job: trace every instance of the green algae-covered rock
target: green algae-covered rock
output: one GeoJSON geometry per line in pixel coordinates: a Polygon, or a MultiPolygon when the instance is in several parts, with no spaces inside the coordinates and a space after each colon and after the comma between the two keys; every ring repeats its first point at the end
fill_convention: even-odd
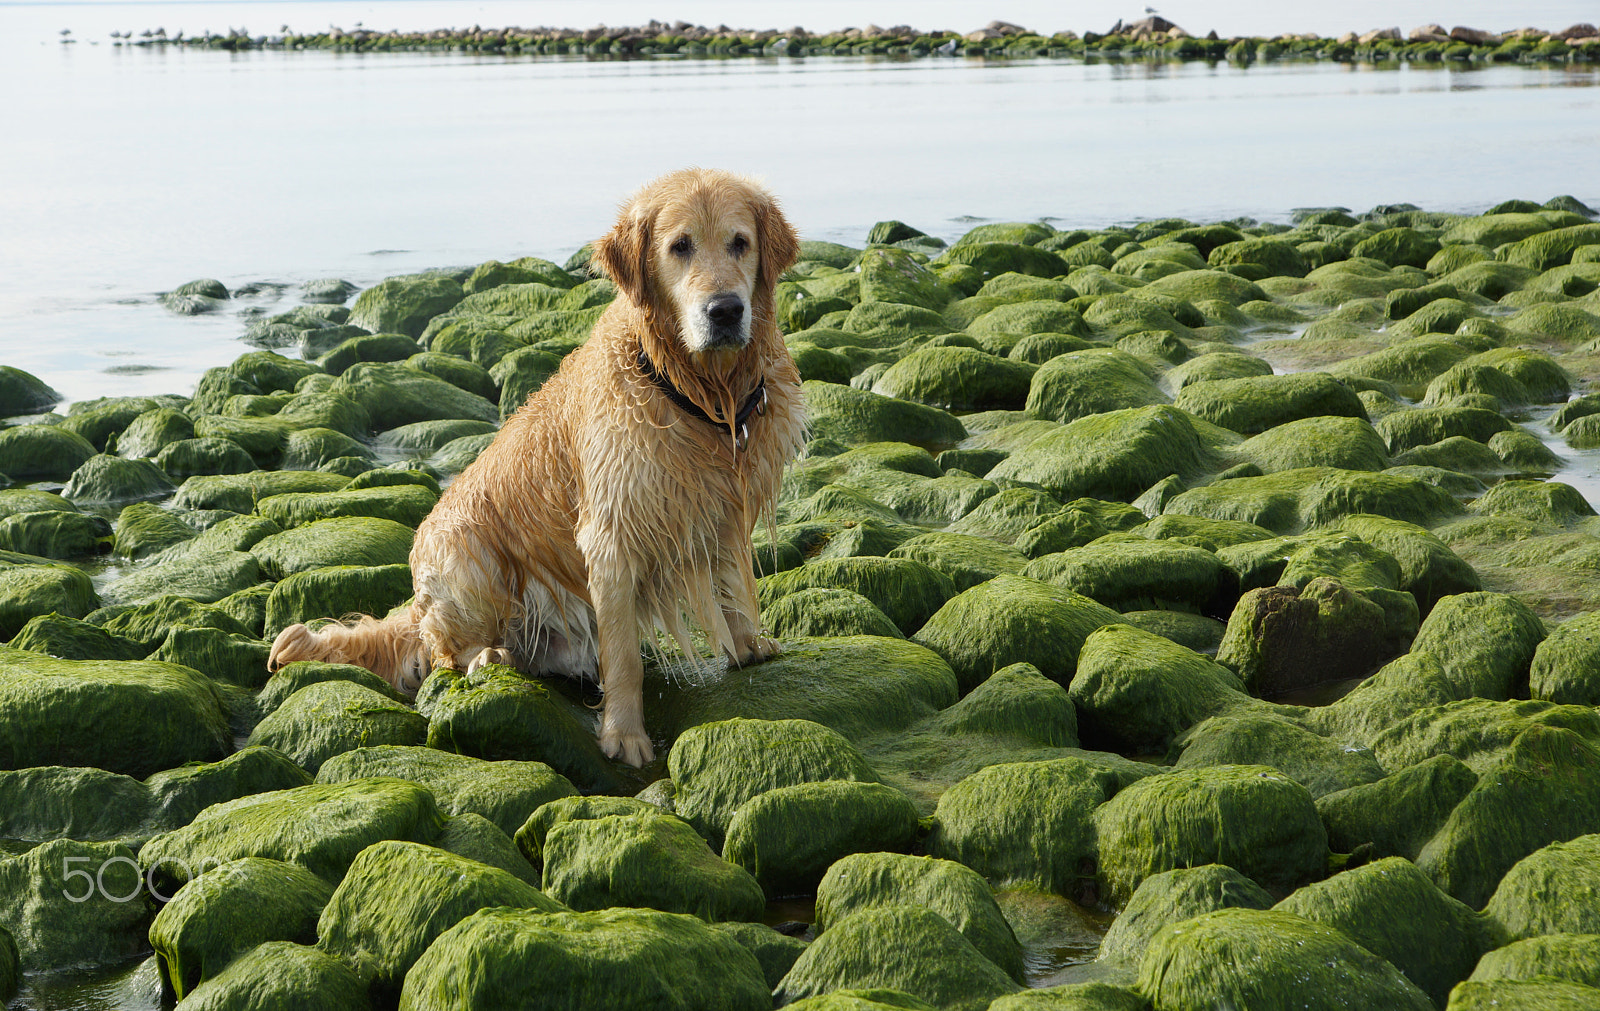
{"type": "Polygon", "coordinates": [[[1244,264],[1258,264],[1267,270],[1267,276],[1285,275],[1303,278],[1308,272],[1309,266],[1299,252],[1290,243],[1270,238],[1247,238],[1242,240],[1222,244],[1212,249],[1207,257],[1208,264],[1215,268],[1244,264]]]}
{"type": "Polygon", "coordinates": [[[286,754],[314,775],[329,758],[356,748],[385,745],[408,746],[421,745],[428,735],[428,721],[408,706],[353,683],[342,681],[329,681],[308,685],[293,694],[253,730],[248,743],[272,747],[286,754]]]}
{"type": "MultiPolygon", "coordinates": [[[[672,811],[640,798],[599,795],[582,796],[570,795],[549,801],[531,813],[514,835],[516,847],[530,865],[543,867],[543,846],[550,830],[569,821],[588,820],[617,816],[656,815],[672,811]]],[[[675,785],[669,780],[659,780],[671,786],[675,792],[675,785]]]]}
{"type": "Polygon", "coordinates": [[[859,910],[904,904],[925,907],[939,914],[966,937],[976,949],[1015,981],[1022,982],[1023,952],[984,878],[963,864],[949,860],[884,853],[860,853],[841,858],[830,867],[817,889],[816,930],[820,934],[859,910]]]}
{"type": "Polygon", "coordinates": [[[769,987],[776,987],[808,945],[799,937],[791,937],[761,923],[720,922],[712,924],[713,929],[726,934],[742,945],[754,955],[761,967],[765,981],[769,987]]]}
{"type": "Polygon", "coordinates": [[[27,424],[0,429],[0,473],[20,481],[66,481],[79,466],[97,454],[94,445],[83,437],[62,427],[45,424],[27,424]]]}
{"type": "Polygon", "coordinates": [[[1479,777],[1454,756],[1441,754],[1393,773],[1376,782],[1331,793],[1317,799],[1317,808],[1328,831],[1330,847],[1337,852],[1348,852],[1367,844],[1377,856],[1400,856],[1413,860],[1432,836],[1444,825],[1454,807],[1475,787],[1479,777]]]}
{"type": "Polygon", "coordinates": [[[1438,406],[1397,411],[1380,418],[1374,426],[1387,443],[1391,452],[1397,454],[1406,450],[1437,443],[1455,435],[1485,443],[1496,434],[1513,428],[1513,424],[1497,412],[1475,407],[1438,406]]]}
{"type": "Polygon", "coordinates": [[[270,652],[269,644],[261,640],[216,629],[179,627],[173,629],[159,647],[145,659],[152,661],[181,665],[201,672],[216,680],[253,690],[261,687],[267,679],[266,663],[270,652]]]}
{"type": "Polygon", "coordinates": [[[620,788],[618,774],[600,750],[595,738],[592,715],[544,685],[504,666],[487,665],[468,675],[437,672],[426,683],[438,682],[424,711],[428,719],[426,743],[429,747],[488,760],[536,761],[545,763],[581,790],[613,792],[620,788]]]}
{"type": "Polygon", "coordinates": [[[1038,668],[1029,663],[1016,663],[996,671],[955,704],[929,718],[924,725],[947,735],[998,735],[1022,738],[1050,747],[1075,747],[1077,743],[1076,712],[1063,687],[1042,675],[1038,668]]]}
{"type": "Polygon", "coordinates": [[[1445,824],[1419,854],[1416,863],[1448,893],[1476,908],[1484,904],[1513,865],[1532,852],[1553,843],[1600,831],[1600,750],[1571,730],[1534,725],[1517,736],[1502,758],[1487,767],[1472,790],[1452,812],[1445,824]]]}
{"type": "Polygon", "coordinates": [[[1199,355],[1175,366],[1161,377],[1160,384],[1163,388],[1174,393],[1193,383],[1273,375],[1272,366],[1262,359],[1246,353],[1226,352],[1199,355]]]}
{"type": "Polygon", "coordinates": [[[0,857],[0,922],[14,941],[22,965],[33,971],[97,965],[124,960],[144,950],[149,911],[143,897],[139,870],[128,847],[116,843],[51,840],[16,856],[0,857]]]}
{"type": "Polygon", "coordinates": [[[448,818],[444,829],[432,844],[437,848],[490,867],[500,869],[536,889],[540,884],[539,873],[522,854],[511,837],[492,822],[478,814],[467,813],[448,818]]]}
{"type": "Polygon", "coordinates": [[[1600,933],[1600,910],[1595,900],[1600,893],[1600,834],[1587,834],[1565,841],[1558,841],[1531,853],[1510,867],[1488,901],[1484,913],[1506,939],[1515,941],[1549,934],[1600,933]]]}
{"type": "Polygon", "coordinates": [[[0,1001],[8,1001],[16,994],[21,978],[20,956],[16,944],[9,931],[0,926],[0,1001]]]}
{"type": "MultiPolygon", "coordinates": [[[[1400,769],[1436,754],[1452,754],[1481,774],[1502,758],[1516,737],[1531,727],[1562,727],[1593,741],[1600,741],[1600,714],[1585,707],[1560,706],[1538,700],[1494,701],[1472,698],[1427,704],[1399,713],[1386,729],[1372,737],[1372,748],[1387,768],[1400,769]]],[[[1419,681],[1431,679],[1421,663],[1411,675],[1419,681]]],[[[1375,677],[1385,676],[1402,664],[1398,661],[1375,677]]]]}
{"type": "Polygon", "coordinates": [[[1558,626],[1536,649],[1530,668],[1530,690],[1533,698],[1564,704],[1600,706],[1600,613],[1590,612],[1572,617],[1558,626]]]}
{"type": "Polygon", "coordinates": [[[917,560],[950,577],[958,591],[964,591],[999,574],[1019,575],[1027,564],[1027,557],[1020,551],[987,538],[948,532],[932,532],[911,538],[889,552],[888,557],[902,557],[917,560]]]}
{"type": "Polygon", "coordinates": [[[320,915],[318,948],[354,967],[379,993],[392,994],[399,990],[407,972],[435,939],[468,916],[483,908],[506,907],[549,913],[564,911],[562,905],[504,871],[425,845],[404,841],[379,841],[357,855],[320,915]]]}
{"type": "Polygon", "coordinates": [[[886,441],[908,442],[925,446],[951,446],[965,438],[966,432],[960,421],[942,410],[837,384],[809,381],[801,385],[813,434],[849,444],[886,441]]]}
{"type": "Polygon", "coordinates": [[[1218,864],[1171,870],[1144,878],[1104,935],[1098,959],[1103,962],[1137,962],[1157,932],[1169,925],[1224,908],[1269,909],[1274,899],[1260,886],[1231,867],[1218,864]]]}
{"type": "Polygon", "coordinates": [[[739,806],[727,824],[723,858],[748,870],[770,897],[812,893],[828,867],[846,854],[866,852],[897,852],[909,849],[917,833],[918,812],[912,801],[899,791],[879,783],[824,779],[765,791],[739,806]]]}
{"type": "Polygon", "coordinates": [[[409,556],[414,532],[410,527],[390,519],[351,516],[318,520],[264,538],[251,547],[250,553],[258,559],[264,573],[278,580],[302,571],[342,565],[383,566],[406,564],[409,556]]]}
{"type": "Polygon", "coordinates": [[[309,661],[296,661],[285,665],[272,675],[257,696],[256,703],[261,713],[270,714],[301,688],[324,681],[346,681],[368,689],[395,701],[405,701],[406,697],[393,688],[389,683],[364,668],[352,665],[309,661]]]}
{"type": "Polygon", "coordinates": [[[969,243],[959,241],[935,261],[934,266],[942,268],[959,264],[969,265],[977,269],[984,280],[1011,272],[1046,278],[1059,276],[1066,272],[1067,264],[1061,257],[1037,246],[1002,240],[994,241],[975,239],[969,243]]]}
{"type": "Polygon", "coordinates": [[[1271,1008],[1292,1006],[1310,1011],[1339,1011],[1352,1007],[1426,1011],[1434,1007],[1425,994],[1387,961],[1360,946],[1341,931],[1279,910],[1223,909],[1162,928],[1152,940],[1139,965],[1139,988],[1159,1011],[1204,1007],[1271,1008]]]}
{"type": "Polygon", "coordinates": [[[1386,773],[1368,751],[1348,747],[1310,732],[1286,719],[1271,716],[1251,714],[1208,718],[1185,732],[1174,742],[1175,768],[1182,769],[1235,764],[1269,766],[1287,775],[1306,787],[1313,798],[1382,779],[1386,773]]]}
{"type": "Polygon", "coordinates": [[[236,443],[224,438],[209,437],[180,440],[164,446],[154,458],[155,464],[176,481],[196,476],[232,476],[258,470],[252,456],[236,443]]]}
{"type": "Polygon", "coordinates": [[[61,395],[35,376],[17,368],[0,365],[0,417],[10,417],[28,415],[47,410],[62,400],[61,395]]]}
{"type": "Polygon", "coordinates": [[[501,389],[496,401],[502,418],[508,418],[559,369],[562,360],[560,356],[538,348],[528,347],[512,351],[504,356],[489,370],[488,378],[501,389]]]}
{"type": "Polygon", "coordinates": [[[381,447],[391,447],[406,453],[432,454],[453,440],[469,436],[494,435],[497,430],[496,426],[488,422],[472,420],[443,420],[418,422],[388,430],[377,437],[376,444],[381,447]]]}
{"type": "Polygon", "coordinates": [[[1251,694],[1268,697],[1321,682],[1366,676],[1407,646],[1416,626],[1414,614],[1404,628],[1391,632],[1384,607],[1333,579],[1318,577],[1300,587],[1281,585],[1250,590],[1238,600],[1216,654],[1218,662],[1236,671],[1251,694]]]}
{"type": "Polygon", "coordinates": [[[1308,468],[1255,477],[1238,477],[1182,492],[1163,504],[1163,512],[1250,522],[1275,532],[1288,533],[1338,522],[1348,515],[1369,513],[1420,525],[1436,523],[1460,512],[1460,506],[1449,492],[1409,476],[1390,472],[1373,473],[1322,468],[1308,468]]]}
{"type": "Polygon", "coordinates": [[[136,560],[195,537],[197,532],[193,526],[170,511],[150,503],[133,503],[123,508],[117,518],[114,553],[136,560]]]}
{"type": "Polygon", "coordinates": [[[1042,556],[1029,564],[1022,574],[1079,593],[1118,611],[1170,608],[1213,613],[1232,599],[1237,590],[1237,575],[1210,551],[1164,541],[1097,544],[1042,556]]]}
{"type": "Polygon", "coordinates": [[[695,915],[705,920],[755,920],[761,917],[765,905],[760,886],[746,869],[717,857],[693,828],[679,818],[663,814],[638,814],[566,821],[551,827],[543,842],[543,890],[553,898],[577,910],[594,910],[620,906],[650,908],[695,915]]]}
{"type": "Polygon", "coordinates": [[[1110,623],[1089,635],[1084,641],[1068,691],[1079,712],[1080,732],[1086,740],[1117,746],[1119,750],[1164,751],[1178,734],[1202,720],[1238,708],[1260,706],[1244,694],[1242,684],[1232,671],[1163,637],[1124,624],[1110,623]]]}
{"type": "Polygon", "coordinates": [[[1452,987],[1468,975],[1491,940],[1481,919],[1473,910],[1441,892],[1411,861],[1399,857],[1391,857],[1347,871],[1321,882],[1305,885],[1273,908],[1339,930],[1371,952],[1389,961],[1439,1005],[1445,1003],[1452,987]]]}
{"type": "Polygon", "coordinates": [[[271,1008],[293,1007],[302,1011],[366,1011],[370,1006],[366,985],[345,962],[315,949],[286,941],[268,941],[246,952],[190,993],[184,1003],[185,1011],[192,1009],[203,1011],[266,1011],[271,1008]]]}
{"type": "Polygon", "coordinates": [[[956,595],[955,586],[947,575],[909,558],[849,557],[816,561],[762,578],[758,585],[758,600],[765,609],[791,592],[820,586],[846,589],[859,593],[871,601],[904,633],[915,633],[947,600],[956,595]]]}
{"type": "Polygon", "coordinates": [[[27,650],[67,660],[142,660],[150,653],[147,647],[82,620],[66,617],[53,612],[31,619],[7,645],[12,649],[27,650]]]}
{"type": "Polygon", "coordinates": [[[48,564],[14,564],[0,561],[0,638],[11,639],[35,616],[55,612],[67,617],[82,618],[98,607],[99,600],[87,575],[80,570],[66,565],[48,564]]]}
{"type": "Polygon", "coordinates": [[[288,626],[318,618],[334,617],[352,613],[383,615],[412,596],[412,580],[409,566],[405,564],[367,566],[343,565],[309,569],[292,573],[273,585],[267,598],[264,617],[265,638],[271,638],[288,626]]]}
{"type": "Polygon", "coordinates": [[[920,348],[893,364],[873,382],[871,392],[948,410],[965,411],[1019,408],[1027,399],[1036,368],[1028,363],[1003,358],[971,348],[945,346],[920,348]]]}
{"type": "Polygon", "coordinates": [[[1600,224],[1583,224],[1541,232],[1516,241],[1497,253],[1499,258],[1510,264],[1544,271],[1569,263],[1575,251],[1584,246],[1600,244],[1600,224]]]}
{"type": "Polygon", "coordinates": [[[401,363],[361,363],[353,366],[340,376],[332,388],[332,392],[343,394],[365,409],[375,430],[381,431],[421,421],[461,419],[494,422],[500,419],[499,409],[485,398],[461,389],[449,382],[401,363]]]}
{"type": "Polygon", "coordinates": [[[418,353],[418,344],[415,337],[397,333],[374,333],[369,335],[353,337],[343,341],[319,357],[317,362],[328,375],[337,377],[353,365],[362,362],[384,362],[403,361],[418,353]]]}
{"type": "Polygon", "coordinates": [[[1040,435],[999,463],[987,476],[994,482],[1013,481],[1045,490],[1065,502],[1082,496],[1127,502],[1172,473],[1186,479],[1217,468],[1223,448],[1232,445],[1238,438],[1174,407],[1157,405],[1085,417],[1040,435]]]}
{"type": "Polygon", "coordinates": [[[179,488],[172,501],[174,508],[190,510],[224,510],[246,514],[253,512],[258,500],[277,494],[326,492],[339,490],[350,484],[350,479],[339,475],[310,471],[263,471],[244,474],[221,474],[190,477],[179,488]]]}
{"type": "Polygon", "coordinates": [[[488,761],[422,747],[375,745],[344,752],[325,761],[317,774],[318,782],[330,783],[375,776],[385,776],[409,780],[427,787],[434,795],[442,812],[450,815],[481,814],[508,835],[514,835],[533,812],[549,802],[576,794],[573,785],[542,762],[488,761]]]}
{"type": "Polygon", "coordinates": [[[1588,1011],[1600,1005],[1600,989],[1551,980],[1536,979],[1532,980],[1496,980],[1463,982],[1452,991],[1446,1011],[1486,1011],[1491,1008],[1507,1011],[1588,1011]]]}
{"type": "Polygon", "coordinates": [[[111,604],[133,604],[147,602],[171,595],[177,595],[197,601],[211,603],[256,585],[263,574],[255,556],[242,551],[218,550],[197,538],[167,551],[151,564],[134,570],[104,585],[103,596],[111,604]]]}
{"type": "Polygon", "coordinates": [[[1090,415],[1167,403],[1169,399],[1156,386],[1137,359],[1122,351],[1100,347],[1056,356],[1041,366],[1033,376],[1026,398],[1026,412],[1030,418],[1067,423],[1090,415]]]}
{"type": "Polygon", "coordinates": [[[88,615],[87,620],[109,632],[137,643],[148,652],[160,645],[174,627],[208,627],[246,636],[249,632],[236,618],[220,608],[175,595],[165,595],[137,604],[107,606],[88,615]]]}
{"type": "Polygon", "coordinates": [[[1291,421],[1318,416],[1338,416],[1365,419],[1366,412],[1355,392],[1325,373],[1297,373],[1293,374],[1188,383],[1177,395],[1175,406],[1221,427],[1246,435],[1252,435],[1291,421]]]}
{"type": "Polygon", "coordinates": [[[957,682],[948,665],[935,652],[904,640],[869,636],[788,640],[781,655],[762,663],[729,669],[719,675],[700,672],[687,680],[664,665],[647,666],[645,696],[657,700],[646,708],[647,728],[667,741],[696,725],[741,717],[769,720],[801,719],[820,723],[854,741],[906,727],[954,703],[958,695],[957,682]]]}
{"type": "Polygon", "coordinates": [[[65,837],[81,841],[130,841],[151,819],[151,806],[148,788],[136,779],[96,769],[77,767],[42,767],[0,773],[0,835],[7,839],[33,842],[65,837]]]}
{"type": "Polygon", "coordinates": [[[891,248],[874,248],[863,253],[858,264],[861,301],[900,302],[938,311],[957,294],[933,271],[921,264],[906,250],[891,248]]]}
{"type": "Polygon", "coordinates": [[[361,292],[352,306],[349,323],[375,334],[398,333],[414,338],[420,336],[430,319],[454,308],[464,297],[462,286],[452,278],[433,276],[393,277],[361,292]]]}
{"type": "Polygon", "coordinates": [[[992,765],[965,778],[944,793],[937,808],[935,828],[926,845],[931,855],[960,862],[993,881],[1024,881],[1058,894],[1078,897],[1092,880],[1097,847],[1092,812],[1117,790],[1119,778],[1106,769],[1080,758],[1067,758],[1045,761],[992,765]]]}
{"type": "Polygon", "coordinates": [[[204,981],[218,975],[231,961],[265,941],[284,941],[307,945],[315,941],[317,920],[333,891],[332,886],[298,865],[252,857],[225,863],[199,874],[162,907],[151,925],[149,935],[163,979],[180,1001],[204,981]]]}
{"type": "Polygon", "coordinates": [[[1439,659],[1445,674],[1463,698],[1473,696],[1490,699],[1504,699],[1523,692],[1531,663],[1546,634],[1544,623],[1522,601],[1503,593],[1475,592],[1443,597],[1422,624],[1410,649],[1414,653],[1431,653],[1439,659]]]}
{"type": "Polygon", "coordinates": [[[1500,482],[1472,504],[1473,511],[1482,514],[1513,517],[1560,526],[1567,526],[1595,513],[1593,508],[1578,490],[1569,485],[1551,481],[1512,480],[1500,482]]]}
{"type": "Polygon", "coordinates": [[[897,638],[905,637],[870,600],[850,590],[816,587],[787,594],[761,612],[762,622],[780,641],[795,637],[823,636],[828,637],[863,635],[897,638]]]}
{"type": "Polygon", "coordinates": [[[1257,466],[1265,473],[1313,467],[1331,467],[1343,469],[1376,471],[1385,469],[1390,463],[1386,446],[1374,428],[1360,417],[1318,416],[1279,424],[1245,441],[1236,448],[1238,455],[1257,466]]]}
{"type": "Polygon", "coordinates": [[[1276,770],[1262,766],[1228,765],[1162,773],[1130,784],[1094,812],[1093,819],[1099,842],[1099,873],[1111,902],[1123,903],[1146,877],[1172,869],[1213,863],[1228,864],[1269,889],[1289,889],[1326,874],[1328,854],[1326,833],[1308,790],[1276,770]]]}
{"type": "Polygon", "coordinates": [[[414,528],[427,516],[437,502],[438,495],[419,485],[403,484],[394,486],[367,488],[317,494],[296,494],[272,496],[258,502],[256,511],[287,529],[320,519],[340,517],[378,517],[395,521],[414,528]]]}
{"type": "Polygon", "coordinates": [[[778,1007],[787,1006],[811,997],[846,988],[891,988],[920,998],[942,1011],[984,1011],[995,998],[1021,989],[1000,968],[986,958],[942,916],[929,909],[907,905],[888,905],[863,909],[831,926],[803,953],[773,994],[778,1007]]]}
{"type": "Polygon", "coordinates": [[[408,972],[398,1005],[405,1011],[465,1011],[469,1008],[517,1008],[539,1011],[567,1008],[717,1008],[729,1011],[764,1011],[773,1004],[757,959],[735,939],[688,915],[629,909],[548,914],[501,908],[480,910],[441,935],[408,972]]]}
{"type": "Polygon", "coordinates": [[[55,510],[38,512],[16,513],[0,518],[0,550],[44,558],[67,559],[102,553],[110,546],[111,526],[103,517],[93,514],[55,510]]]}
{"type": "Polygon", "coordinates": [[[192,763],[151,775],[145,782],[151,803],[151,829],[177,828],[187,824],[207,807],[246,796],[308,785],[311,778],[286,756],[272,749],[257,747],[246,747],[215,763],[192,763]]]}
{"type": "Polygon", "coordinates": [[[1098,628],[1121,620],[1115,611],[1070,590],[1020,576],[1000,575],[952,598],[922,628],[915,640],[947,660],[963,692],[970,691],[995,672],[1018,662],[1031,663],[1047,677],[1064,684],[1071,680],[1084,639],[1098,628]]]}
{"type": "Polygon", "coordinates": [[[675,812],[718,845],[737,808],[766,791],[805,783],[836,780],[876,783],[880,778],[856,747],[837,732],[805,720],[732,719],[704,724],[685,730],[674,744],[668,758],[668,772],[676,786],[675,812]]]}
{"type": "Polygon", "coordinates": [[[193,670],[166,663],[61,660],[25,650],[0,649],[0,770],[45,765],[87,765],[138,777],[193,761],[218,759],[228,751],[230,740],[224,698],[211,681],[193,670]]]}
{"type": "Polygon", "coordinates": [[[1408,227],[1397,227],[1383,230],[1355,244],[1350,251],[1351,257],[1368,257],[1382,261],[1392,267],[1401,266],[1425,267],[1428,262],[1440,249],[1440,241],[1408,227]]]}
{"type": "Polygon", "coordinates": [[[1474,981],[1551,979],[1583,986],[1600,987],[1600,934],[1555,933],[1532,937],[1506,945],[1483,955],[1469,978],[1474,981]]]}
{"type": "Polygon", "coordinates": [[[62,492],[63,496],[77,503],[88,505],[118,505],[129,502],[163,498],[173,494],[174,486],[161,468],[147,460],[134,460],[103,454],[99,454],[88,459],[73,472],[62,492]]]}
{"type": "Polygon", "coordinates": [[[1339,520],[1339,529],[1376,547],[1393,557],[1400,566],[1398,589],[1411,593],[1416,600],[1422,616],[1426,617],[1440,598],[1481,590],[1481,581],[1477,573],[1436,535],[1419,525],[1379,516],[1355,514],[1339,520]]]}
{"type": "Polygon", "coordinates": [[[382,777],[331,784],[318,784],[248,796],[209,807],[186,826],[153,839],[140,851],[140,861],[156,883],[182,884],[208,867],[251,855],[299,864],[329,883],[338,882],[357,855],[370,844],[389,838],[423,843],[437,837],[444,821],[429,790],[416,784],[382,777]]]}

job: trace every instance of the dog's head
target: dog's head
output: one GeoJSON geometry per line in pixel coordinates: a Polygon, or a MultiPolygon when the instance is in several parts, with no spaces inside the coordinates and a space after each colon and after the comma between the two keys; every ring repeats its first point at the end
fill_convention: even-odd
{"type": "Polygon", "coordinates": [[[615,226],[596,245],[594,258],[623,292],[659,324],[675,329],[685,350],[691,353],[740,350],[752,341],[752,323],[772,319],[773,287],[798,255],[798,238],[771,195],[751,180],[724,171],[688,169],[662,177],[643,188],[624,205],[615,226]]]}

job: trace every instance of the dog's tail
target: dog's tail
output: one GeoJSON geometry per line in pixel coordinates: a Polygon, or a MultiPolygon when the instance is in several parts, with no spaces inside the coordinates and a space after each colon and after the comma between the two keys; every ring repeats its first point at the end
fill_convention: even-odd
{"type": "Polygon", "coordinates": [[[330,622],[314,630],[303,624],[294,624],[282,630],[274,640],[267,663],[268,672],[276,672],[288,663],[303,660],[350,664],[366,668],[408,695],[414,695],[429,672],[429,661],[411,607],[382,619],[361,615],[330,622]]]}

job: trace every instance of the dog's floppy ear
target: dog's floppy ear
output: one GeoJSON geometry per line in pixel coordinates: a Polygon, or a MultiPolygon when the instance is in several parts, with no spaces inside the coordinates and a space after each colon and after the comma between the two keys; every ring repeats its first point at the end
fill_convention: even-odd
{"type": "Polygon", "coordinates": [[[782,275],[799,257],[799,238],[773,198],[767,193],[758,191],[752,199],[752,210],[756,223],[760,283],[769,291],[775,286],[782,275]]]}
{"type": "Polygon", "coordinates": [[[640,306],[649,306],[651,299],[649,268],[652,216],[635,202],[624,208],[612,229],[596,241],[593,259],[632,302],[640,306]]]}

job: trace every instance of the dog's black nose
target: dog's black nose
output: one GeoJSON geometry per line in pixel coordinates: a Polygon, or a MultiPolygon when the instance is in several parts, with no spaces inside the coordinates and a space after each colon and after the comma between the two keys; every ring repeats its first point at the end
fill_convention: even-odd
{"type": "Polygon", "coordinates": [[[707,302],[706,311],[711,323],[718,327],[731,327],[739,324],[744,314],[744,303],[738,295],[730,294],[716,295],[707,302]]]}

